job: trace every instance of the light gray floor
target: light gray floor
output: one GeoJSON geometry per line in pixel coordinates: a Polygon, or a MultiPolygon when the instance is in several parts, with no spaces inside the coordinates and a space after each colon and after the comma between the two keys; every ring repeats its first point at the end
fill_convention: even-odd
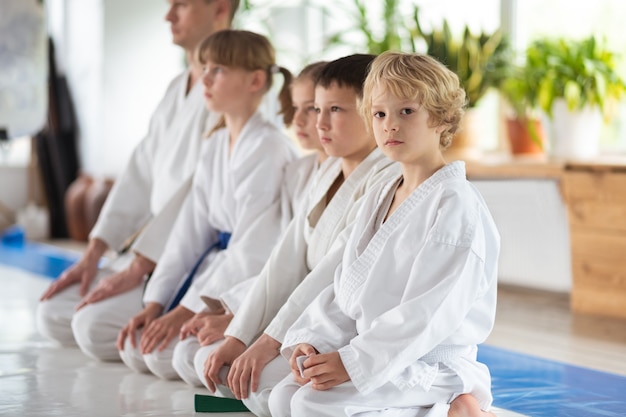
{"type": "Polygon", "coordinates": [[[498,293],[498,303],[495,327],[486,343],[509,350],[569,364],[626,376],[626,320],[571,313],[569,305],[569,297],[565,294],[550,293],[509,286],[500,286],[498,293]]]}
{"type": "MultiPolygon", "coordinates": [[[[34,312],[38,297],[51,281],[16,269],[0,265],[0,416],[60,416],[67,417],[100,416],[104,417],[123,416],[193,416],[193,393],[209,393],[205,390],[192,388],[182,382],[164,381],[150,375],[138,374],[132,372],[122,364],[96,362],[87,358],[77,349],[61,348],[43,340],[35,331],[34,312]]],[[[519,414],[503,410],[495,410],[499,417],[519,417],[519,414]]],[[[253,416],[249,413],[210,414],[212,415],[238,417],[253,416]]]]}

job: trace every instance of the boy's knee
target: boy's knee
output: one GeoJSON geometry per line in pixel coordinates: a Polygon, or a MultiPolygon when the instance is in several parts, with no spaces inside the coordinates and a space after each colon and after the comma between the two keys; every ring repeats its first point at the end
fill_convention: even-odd
{"type": "Polygon", "coordinates": [[[286,395],[285,389],[278,384],[271,392],[268,399],[268,407],[271,415],[276,417],[283,416],[287,416],[291,414],[290,402],[291,400],[291,395],[286,395]]]}
{"type": "Polygon", "coordinates": [[[156,376],[165,380],[176,380],[181,379],[172,364],[173,354],[173,348],[168,347],[163,351],[159,351],[155,348],[153,352],[143,355],[147,368],[156,376]]]}
{"type": "MultiPolygon", "coordinates": [[[[123,350],[119,351],[119,355],[123,363],[129,368],[134,371],[138,373],[149,373],[149,370],[146,364],[143,356],[137,347],[132,347],[129,337],[124,342],[123,350]]],[[[141,332],[137,331],[135,336],[135,340],[139,342],[140,333],[141,332]]]]}
{"type": "Polygon", "coordinates": [[[200,347],[194,356],[193,362],[196,374],[203,385],[208,388],[208,384],[204,375],[204,366],[209,354],[219,347],[223,343],[220,341],[207,346],[200,347]]]}
{"type": "Polygon", "coordinates": [[[316,403],[319,407],[320,402],[317,402],[320,392],[312,389],[310,384],[307,384],[298,389],[292,396],[290,404],[291,411],[294,416],[314,415],[315,413],[316,403]]]}
{"type": "Polygon", "coordinates": [[[286,417],[290,416],[311,415],[316,415],[312,413],[307,405],[309,395],[307,391],[310,390],[308,386],[301,386],[293,382],[288,382],[285,379],[272,389],[268,401],[268,407],[272,416],[286,417]]]}
{"type": "Polygon", "coordinates": [[[172,366],[180,378],[188,384],[194,386],[198,387],[202,386],[202,382],[196,372],[194,364],[194,357],[200,347],[199,343],[195,337],[188,337],[188,338],[178,343],[174,349],[172,360],[172,366]]]}
{"type": "Polygon", "coordinates": [[[264,389],[259,389],[255,392],[249,391],[248,394],[248,398],[244,399],[243,402],[249,410],[259,417],[272,417],[276,414],[271,413],[269,406],[269,397],[272,390],[268,388],[264,389]]]}

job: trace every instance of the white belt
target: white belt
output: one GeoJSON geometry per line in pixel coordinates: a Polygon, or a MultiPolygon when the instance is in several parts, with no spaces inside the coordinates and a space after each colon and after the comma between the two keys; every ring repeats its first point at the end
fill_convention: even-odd
{"type": "Polygon", "coordinates": [[[475,346],[463,345],[439,345],[431,351],[419,359],[419,360],[431,365],[440,362],[444,362],[451,359],[464,356],[470,356],[475,350],[475,346]]]}

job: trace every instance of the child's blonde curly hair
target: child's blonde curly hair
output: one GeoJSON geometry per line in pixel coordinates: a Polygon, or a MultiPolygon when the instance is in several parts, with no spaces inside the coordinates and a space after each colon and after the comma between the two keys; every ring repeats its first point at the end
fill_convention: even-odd
{"type": "Polygon", "coordinates": [[[461,86],[457,75],[435,59],[427,55],[410,53],[387,51],[378,56],[372,63],[364,85],[363,99],[360,109],[362,115],[370,131],[372,130],[372,93],[375,88],[380,87],[385,89],[398,98],[418,101],[428,113],[430,127],[444,126],[440,140],[440,148],[444,149],[449,146],[462,118],[466,101],[466,95],[464,90],[461,86]]]}

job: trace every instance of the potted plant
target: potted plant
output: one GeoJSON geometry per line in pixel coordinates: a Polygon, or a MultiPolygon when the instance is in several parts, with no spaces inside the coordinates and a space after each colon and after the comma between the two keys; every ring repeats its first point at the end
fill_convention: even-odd
{"type": "Polygon", "coordinates": [[[371,2],[366,4],[365,0],[353,0],[352,11],[347,13],[353,16],[354,25],[327,38],[327,46],[344,45],[355,31],[362,36],[363,44],[359,47],[364,47],[367,52],[377,54],[389,49],[426,53],[436,58],[457,74],[467,94],[468,108],[459,132],[455,137],[449,152],[455,152],[459,157],[472,156],[478,148],[477,143],[481,133],[473,110],[489,89],[497,86],[508,72],[511,52],[507,38],[499,31],[492,33],[472,33],[467,24],[460,36],[453,34],[448,22],[444,19],[439,29],[434,29],[428,32],[423,29],[419,19],[419,6],[413,5],[413,12],[409,16],[401,11],[398,0],[385,0],[380,10],[381,14],[376,20],[380,22],[380,31],[371,26],[372,18],[369,14],[371,2]]]}
{"type": "Polygon", "coordinates": [[[513,114],[506,117],[506,127],[511,151],[513,155],[543,154],[545,147],[545,133],[541,122],[538,98],[540,83],[544,72],[545,66],[534,57],[528,57],[523,64],[511,65],[509,74],[501,80],[498,90],[509,104],[513,114]]]}
{"type": "Polygon", "coordinates": [[[508,73],[510,64],[511,52],[508,42],[500,30],[490,33],[483,32],[476,34],[472,33],[467,25],[465,27],[460,38],[452,33],[448,22],[444,19],[440,29],[433,29],[429,32],[424,31],[419,20],[419,7],[415,6],[413,14],[414,26],[411,31],[413,46],[414,51],[419,48],[415,41],[423,40],[426,45],[426,53],[436,58],[457,74],[467,94],[469,108],[473,108],[491,87],[497,86],[508,73]]]}
{"type": "Polygon", "coordinates": [[[467,94],[469,108],[473,108],[485,94],[489,88],[497,86],[502,78],[508,73],[511,51],[506,37],[499,31],[492,33],[472,33],[466,24],[460,37],[453,34],[447,21],[444,19],[440,29],[434,29],[429,32],[424,31],[419,19],[419,7],[414,5],[412,15],[407,18],[399,8],[400,0],[385,0],[381,10],[381,15],[376,20],[381,22],[382,30],[375,30],[371,25],[372,18],[368,14],[369,9],[364,0],[353,0],[353,14],[354,25],[327,38],[327,46],[346,44],[347,37],[355,32],[360,33],[364,39],[364,46],[367,53],[377,54],[392,49],[426,53],[436,58],[457,74],[467,94]]]}
{"type": "Polygon", "coordinates": [[[510,65],[512,53],[508,40],[499,30],[492,33],[483,32],[475,34],[466,25],[460,37],[453,34],[448,23],[445,18],[440,29],[433,29],[429,32],[424,31],[419,19],[419,8],[415,6],[413,14],[414,25],[411,30],[411,38],[414,51],[418,49],[417,43],[421,40],[426,44],[426,53],[436,58],[457,74],[466,92],[468,101],[468,108],[460,130],[457,134],[448,152],[453,152],[461,156],[471,156],[476,153],[478,139],[481,134],[481,126],[476,121],[476,115],[474,109],[490,88],[499,86],[510,72],[510,65]]]}
{"type": "Polygon", "coordinates": [[[600,132],[603,119],[608,120],[616,102],[623,97],[626,87],[616,70],[615,55],[609,51],[593,37],[580,40],[552,39],[539,39],[531,44],[526,51],[527,61],[542,67],[538,79],[537,102],[540,108],[546,112],[553,122],[553,140],[552,155],[561,158],[588,158],[598,154],[600,132]]]}
{"type": "Polygon", "coordinates": [[[328,39],[328,44],[344,44],[343,37],[353,31],[360,33],[365,38],[365,49],[368,53],[377,55],[387,50],[399,50],[406,46],[407,34],[407,29],[402,16],[399,10],[399,0],[385,0],[381,12],[381,16],[375,20],[379,20],[382,26],[382,31],[375,30],[372,26],[365,0],[353,0],[353,4],[355,11],[352,12],[355,23],[353,28],[335,34],[328,39]]]}

